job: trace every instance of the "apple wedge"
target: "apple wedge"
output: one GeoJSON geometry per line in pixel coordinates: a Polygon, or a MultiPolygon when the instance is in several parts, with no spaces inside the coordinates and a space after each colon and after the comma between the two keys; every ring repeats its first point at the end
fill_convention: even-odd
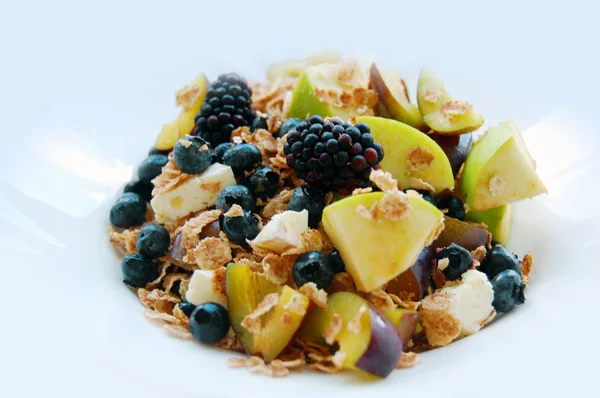
{"type": "Polygon", "coordinates": [[[483,137],[474,145],[466,160],[460,183],[461,190],[465,197],[468,205],[472,210],[486,210],[524,199],[533,197],[547,192],[546,188],[536,172],[536,165],[528,150],[522,137],[514,123],[510,121],[505,121],[487,131],[483,137]]]}
{"type": "Polygon", "coordinates": [[[447,92],[441,80],[431,71],[423,66],[420,75],[417,90],[417,99],[419,110],[425,123],[434,131],[440,134],[453,135],[461,134],[477,130],[484,122],[483,116],[476,112],[471,104],[465,101],[459,100],[453,100],[452,96],[447,92]]]}
{"type": "Polygon", "coordinates": [[[499,243],[505,245],[507,244],[510,232],[512,208],[512,204],[508,204],[502,206],[481,211],[470,211],[465,215],[465,219],[470,221],[482,223],[486,225],[488,230],[492,235],[493,242],[499,243]]]}
{"type": "Polygon", "coordinates": [[[390,220],[380,213],[370,218],[358,213],[359,208],[371,209],[381,200],[384,194],[379,192],[346,197],[326,207],[323,214],[323,222],[325,230],[342,257],[348,273],[350,273],[359,289],[368,292],[378,288],[413,266],[425,246],[429,245],[443,227],[443,214],[435,207],[419,197],[406,196],[412,209],[408,217],[398,220],[390,220]]]}
{"type": "Polygon", "coordinates": [[[334,116],[347,120],[351,114],[373,114],[372,108],[377,104],[377,92],[368,89],[368,79],[366,75],[361,69],[358,62],[343,61],[335,63],[325,63],[314,65],[308,65],[300,76],[294,89],[286,117],[303,119],[309,115],[334,116]]]}
{"type": "Polygon", "coordinates": [[[309,299],[287,286],[277,286],[262,276],[253,272],[247,264],[239,264],[235,263],[227,265],[226,285],[228,309],[231,325],[244,349],[250,354],[261,354],[266,361],[270,361],[276,358],[289,344],[301,325],[309,305],[309,299]],[[246,328],[243,324],[245,318],[254,312],[258,305],[271,293],[279,293],[279,299],[277,304],[265,314],[260,317],[261,326],[260,331],[254,333],[246,328]]]}
{"type": "Polygon", "coordinates": [[[395,325],[363,298],[355,294],[346,292],[339,292],[329,296],[326,309],[317,308],[310,315],[302,328],[299,336],[301,340],[323,345],[328,344],[325,337],[336,313],[341,320],[341,327],[336,335],[332,336],[334,341],[338,343],[339,348],[334,357],[339,359],[342,368],[349,369],[358,369],[379,377],[386,377],[395,369],[403,349],[403,344],[395,325]]]}
{"type": "Polygon", "coordinates": [[[417,180],[421,180],[433,186],[437,194],[445,189],[454,189],[454,179],[451,165],[443,150],[429,137],[418,130],[406,124],[393,120],[377,117],[361,116],[356,119],[370,126],[374,139],[383,146],[385,156],[380,164],[382,169],[390,173],[399,183],[403,189],[418,188],[417,180]]]}
{"type": "Polygon", "coordinates": [[[422,131],[429,130],[422,118],[418,108],[415,104],[410,103],[408,91],[406,84],[394,71],[384,71],[379,69],[374,62],[370,68],[370,78],[369,87],[376,91],[379,97],[379,101],[377,107],[379,114],[384,117],[393,119],[402,122],[422,131]]]}
{"type": "Polygon", "coordinates": [[[208,84],[208,82],[204,74],[200,74],[189,84],[185,86],[177,92],[177,105],[183,106],[177,119],[164,125],[156,140],[155,147],[160,150],[168,150],[172,149],[179,139],[192,132],[195,126],[194,120],[200,109],[205,97],[208,84]]]}

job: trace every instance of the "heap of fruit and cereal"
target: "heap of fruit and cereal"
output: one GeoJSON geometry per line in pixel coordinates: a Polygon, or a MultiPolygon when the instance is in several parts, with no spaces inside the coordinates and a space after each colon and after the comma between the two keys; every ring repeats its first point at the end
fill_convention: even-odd
{"type": "Polygon", "coordinates": [[[475,142],[472,135],[485,121],[469,102],[452,99],[439,78],[424,68],[417,86],[417,104],[410,103],[406,83],[394,73],[374,65],[363,71],[358,62],[330,59],[319,62],[311,61],[289,62],[272,66],[267,82],[250,84],[238,74],[223,74],[210,84],[203,74],[177,92],[180,117],[165,125],[147,159],[138,168],[138,180],[128,184],[110,213],[112,244],[120,251],[123,282],[136,290],[149,318],[159,321],[172,335],[249,354],[231,359],[229,365],[279,377],[305,365],[315,370],[331,373],[350,368],[385,378],[393,369],[415,366],[419,352],[442,346],[478,331],[497,316],[523,303],[533,256],[528,253],[521,260],[505,248],[510,229],[511,203],[546,192],[516,125],[509,120],[489,129],[475,142]]]}

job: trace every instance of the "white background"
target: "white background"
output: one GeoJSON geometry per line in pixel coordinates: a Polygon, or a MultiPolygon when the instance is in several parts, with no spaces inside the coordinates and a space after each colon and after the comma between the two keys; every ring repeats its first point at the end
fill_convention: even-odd
{"type": "Polygon", "coordinates": [[[599,219],[597,174],[600,170],[597,119],[599,79],[597,7],[590,1],[547,2],[415,1],[272,1],[14,1],[0,1],[0,251],[3,309],[0,324],[0,395],[8,397],[37,396],[256,396],[310,395],[422,394],[469,397],[593,392],[598,354],[595,300],[599,219]],[[396,373],[386,381],[367,385],[350,377],[331,378],[306,375],[280,380],[255,377],[225,368],[227,354],[168,338],[160,329],[148,326],[134,297],[120,284],[117,260],[109,251],[104,232],[107,211],[119,188],[127,180],[152,143],[161,125],[175,115],[173,91],[203,70],[213,79],[219,72],[238,71],[253,79],[262,79],[267,64],[328,48],[381,61],[386,66],[394,66],[407,79],[413,93],[419,68],[426,63],[443,78],[451,92],[476,104],[490,124],[512,118],[522,129],[551,195],[517,207],[511,248],[521,254],[531,248],[539,261],[527,305],[477,335],[425,356],[419,368],[396,373]]]}

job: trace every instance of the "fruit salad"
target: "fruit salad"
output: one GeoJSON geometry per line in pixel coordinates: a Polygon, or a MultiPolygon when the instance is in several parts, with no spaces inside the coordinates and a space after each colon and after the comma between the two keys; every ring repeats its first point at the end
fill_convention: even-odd
{"type": "Polygon", "coordinates": [[[147,317],[161,324],[169,334],[236,352],[227,365],[273,376],[284,376],[304,368],[329,374],[347,370],[384,379],[395,369],[414,367],[421,352],[442,347],[480,331],[493,320],[523,304],[533,262],[531,252],[519,257],[506,247],[510,235],[512,203],[547,192],[536,172],[536,166],[515,124],[509,120],[478,133],[485,119],[468,101],[452,98],[439,77],[424,67],[417,84],[417,103],[411,102],[406,82],[391,70],[337,57],[312,58],[305,61],[287,61],[270,67],[266,81],[251,83],[236,73],[225,73],[210,81],[202,74],[175,93],[180,116],[164,125],[148,155],[110,211],[109,240],[121,257],[122,282],[137,294],[147,317]]]}

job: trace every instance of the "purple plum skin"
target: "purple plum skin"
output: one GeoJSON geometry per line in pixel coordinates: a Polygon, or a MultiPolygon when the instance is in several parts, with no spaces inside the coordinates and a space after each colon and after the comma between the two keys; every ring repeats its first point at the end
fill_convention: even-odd
{"type": "Polygon", "coordinates": [[[381,313],[373,306],[369,305],[369,314],[371,322],[371,336],[369,344],[367,348],[355,365],[359,369],[378,377],[385,378],[395,369],[403,351],[403,344],[395,326],[381,313]]]}

